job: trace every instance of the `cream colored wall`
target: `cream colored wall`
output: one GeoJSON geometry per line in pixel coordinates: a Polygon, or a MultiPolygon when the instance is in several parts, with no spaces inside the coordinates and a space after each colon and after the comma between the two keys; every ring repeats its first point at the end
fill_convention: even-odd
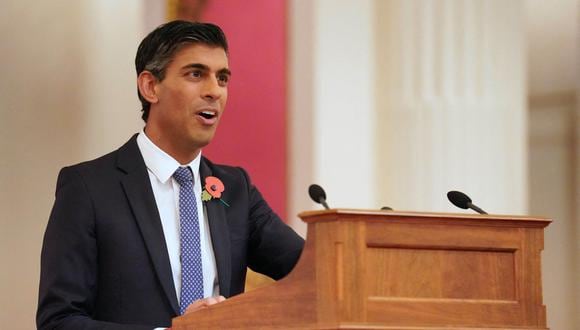
{"type": "Polygon", "coordinates": [[[291,226],[304,237],[306,236],[306,225],[295,216],[300,212],[314,208],[314,206],[307,193],[308,186],[314,182],[314,149],[313,142],[315,133],[313,129],[314,107],[313,73],[315,69],[314,59],[312,55],[316,38],[313,35],[315,14],[314,9],[314,2],[295,0],[289,2],[289,37],[288,74],[289,78],[288,85],[288,139],[289,143],[288,168],[288,213],[285,219],[292,219],[291,226]],[[302,75],[305,71],[308,75],[302,75]]]}
{"type": "MultiPolygon", "coordinates": [[[[327,190],[328,204],[332,207],[379,208],[375,186],[374,90],[373,45],[372,33],[373,25],[373,0],[346,1],[324,0],[309,1],[295,0],[289,2],[290,23],[289,94],[289,180],[290,184],[288,219],[296,219],[297,212],[322,207],[313,203],[308,196],[308,185],[317,182],[327,190]]],[[[292,224],[301,233],[305,233],[305,227],[299,219],[292,224]]]]}
{"type": "MultiPolygon", "coordinates": [[[[493,86],[506,86],[499,93],[517,93],[519,109],[513,123],[517,129],[517,133],[518,156],[507,162],[506,172],[500,173],[500,180],[494,181],[494,189],[515,189],[515,200],[501,198],[487,191],[479,197],[486,200],[481,206],[493,205],[489,211],[543,215],[554,218],[554,223],[546,230],[543,263],[544,301],[548,309],[548,325],[555,330],[580,329],[580,280],[579,219],[580,147],[578,89],[580,85],[578,44],[580,36],[578,0],[543,1],[539,0],[507,1],[448,1],[435,2],[405,1],[419,6],[441,4],[464,6],[508,6],[515,19],[501,11],[503,19],[491,28],[499,28],[498,24],[505,24],[506,32],[516,31],[520,38],[515,41],[522,52],[519,56],[528,65],[515,65],[495,72],[501,75],[516,68],[526,72],[518,72],[518,81],[510,81],[509,75],[492,81],[493,86]],[[534,106],[526,112],[526,103],[534,106]]],[[[313,147],[326,140],[315,127],[320,111],[317,101],[336,91],[316,89],[316,76],[327,73],[317,65],[315,54],[331,54],[332,43],[318,43],[319,39],[333,38],[337,35],[316,28],[323,16],[330,16],[346,25],[356,21],[351,15],[361,15],[360,11],[320,10],[326,2],[293,0],[290,4],[290,87],[291,131],[290,208],[291,216],[302,210],[320,208],[307,199],[304,187],[317,179],[316,168],[320,168],[320,159],[315,154],[321,150],[313,147]]],[[[420,205],[410,196],[402,196],[400,204],[416,209],[443,209],[447,204],[431,204],[435,195],[425,196],[429,187],[421,186],[420,196],[425,203],[420,205]]],[[[367,33],[375,33],[380,26],[390,24],[379,11],[396,1],[374,0],[374,6],[363,5],[369,11],[361,14],[368,18],[370,14],[383,19],[367,33]]],[[[345,207],[364,204],[363,197],[353,192],[346,203],[334,206],[345,207]]],[[[337,154],[344,151],[339,143],[328,143],[324,152],[337,154]]],[[[375,182],[365,189],[380,193],[372,199],[384,199],[383,203],[389,203],[375,182]]],[[[512,56],[508,41],[498,56],[512,56]]],[[[384,175],[383,169],[375,163],[376,177],[384,175]]],[[[337,66],[336,71],[351,71],[353,66],[337,66]]],[[[384,140],[380,134],[374,144],[380,149],[384,140]]],[[[356,5],[356,1],[340,1],[340,6],[356,5]]],[[[330,201],[337,193],[335,188],[327,191],[330,201]]],[[[436,174],[428,177],[435,183],[443,180],[436,174]]],[[[380,57],[381,46],[371,45],[364,49],[376,49],[380,57]]],[[[377,90],[389,90],[378,79],[377,90]]],[[[412,21],[403,22],[413,28],[421,26],[412,21]]],[[[374,102],[380,105],[382,96],[377,92],[374,102]]],[[[481,181],[475,179],[468,182],[475,188],[481,181]]],[[[357,63],[358,57],[350,54],[350,63],[357,63]]],[[[363,111],[367,117],[368,108],[357,107],[355,111],[363,111]]],[[[340,182],[341,175],[326,179],[340,182]]],[[[352,40],[344,41],[344,47],[350,47],[352,40]]],[[[382,156],[376,156],[372,162],[380,161],[382,156]]],[[[367,72],[368,79],[378,78],[367,72]]],[[[490,140],[497,137],[493,134],[489,134],[490,140]]],[[[333,116],[327,116],[325,120],[331,121],[333,116]]],[[[395,185],[392,190],[396,191],[400,187],[395,185]]],[[[328,17],[322,22],[331,22],[328,17]]],[[[491,155],[499,155],[488,150],[491,155]]],[[[448,203],[443,200],[435,203],[448,203]]],[[[427,63],[433,59],[426,58],[427,63]]]]}
{"type": "Polygon", "coordinates": [[[552,3],[540,0],[527,0],[528,77],[528,95],[530,115],[530,157],[529,190],[530,214],[542,214],[553,218],[553,223],[546,229],[543,262],[544,301],[547,307],[548,325],[553,329],[580,329],[580,249],[578,232],[580,219],[580,188],[577,180],[580,175],[579,152],[580,141],[577,134],[580,127],[578,112],[579,104],[577,96],[578,82],[580,78],[580,43],[580,0],[560,0],[552,3]]]}
{"type": "Polygon", "coordinates": [[[460,211],[447,200],[446,193],[450,190],[464,191],[479,205],[490,212],[502,214],[525,214],[527,206],[527,182],[524,33],[523,1],[452,1],[392,0],[388,1],[376,1],[376,96],[376,144],[378,196],[394,208],[406,210],[456,212],[460,211]]]}
{"type": "Polygon", "coordinates": [[[140,0],[121,1],[105,0],[80,1],[68,0],[40,1],[2,0],[0,14],[0,57],[2,64],[0,83],[0,266],[0,329],[33,329],[37,299],[39,272],[39,258],[42,236],[52,204],[58,170],[65,165],[96,157],[115,148],[141,127],[132,62],[137,44],[142,34],[142,8],[140,0]]]}

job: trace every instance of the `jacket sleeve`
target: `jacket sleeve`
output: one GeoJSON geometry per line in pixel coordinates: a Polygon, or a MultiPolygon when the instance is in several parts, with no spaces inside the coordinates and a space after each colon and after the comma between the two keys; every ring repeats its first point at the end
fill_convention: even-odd
{"type": "Polygon", "coordinates": [[[39,297],[36,321],[38,329],[151,329],[155,326],[136,326],[116,324],[94,320],[94,310],[98,285],[98,252],[95,231],[95,213],[90,196],[81,176],[75,168],[63,168],[60,173],[57,182],[56,197],[46,230],[42,246],[39,297]]]}
{"type": "Polygon", "coordinates": [[[246,172],[242,169],[246,181],[248,185],[249,207],[249,218],[251,231],[249,241],[248,265],[253,270],[271,277],[276,280],[280,279],[290,273],[298,261],[304,245],[304,240],[291,228],[283,222],[275,212],[271,209],[258,190],[251,182],[246,172]]]}

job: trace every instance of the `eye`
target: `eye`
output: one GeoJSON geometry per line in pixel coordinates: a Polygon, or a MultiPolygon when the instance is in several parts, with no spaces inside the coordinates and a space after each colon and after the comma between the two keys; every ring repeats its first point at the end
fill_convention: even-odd
{"type": "Polygon", "coordinates": [[[191,71],[190,74],[192,77],[198,78],[202,77],[202,72],[199,70],[194,70],[196,71],[191,71]]]}
{"type": "Polygon", "coordinates": [[[226,74],[219,74],[217,78],[220,85],[225,86],[229,82],[230,76],[226,74]]]}

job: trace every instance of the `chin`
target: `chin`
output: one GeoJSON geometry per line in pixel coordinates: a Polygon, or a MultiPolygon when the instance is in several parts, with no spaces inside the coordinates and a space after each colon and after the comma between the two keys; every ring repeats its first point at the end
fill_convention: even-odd
{"type": "Polygon", "coordinates": [[[187,137],[189,144],[196,149],[204,147],[208,145],[213,139],[215,135],[215,127],[203,127],[202,129],[198,128],[189,130],[187,137]]]}
{"type": "Polygon", "coordinates": [[[197,148],[201,148],[205,147],[212,141],[213,137],[213,135],[209,137],[200,137],[194,138],[191,140],[192,146],[194,146],[197,150],[197,148]]]}

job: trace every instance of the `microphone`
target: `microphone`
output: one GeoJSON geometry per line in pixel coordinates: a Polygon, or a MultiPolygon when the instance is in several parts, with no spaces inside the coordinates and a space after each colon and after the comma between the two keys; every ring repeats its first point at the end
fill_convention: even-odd
{"type": "Polygon", "coordinates": [[[447,194],[448,200],[456,206],[463,209],[471,209],[481,214],[487,214],[487,212],[486,212],[477,206],[473,204],[472,205],[472,200],[465,194],[461,192],[457,191],[449,191],[447,194]]]}
{"type": "Polygon", "coordinates": [[[316,184],[311,184],[308,189],[309,195],[314,202],[318,203],[323,205],[325,209],[329,209],[329,207],[327,203],[326,202],[326,195],[324,189],[320,186],[316,184]]]}

